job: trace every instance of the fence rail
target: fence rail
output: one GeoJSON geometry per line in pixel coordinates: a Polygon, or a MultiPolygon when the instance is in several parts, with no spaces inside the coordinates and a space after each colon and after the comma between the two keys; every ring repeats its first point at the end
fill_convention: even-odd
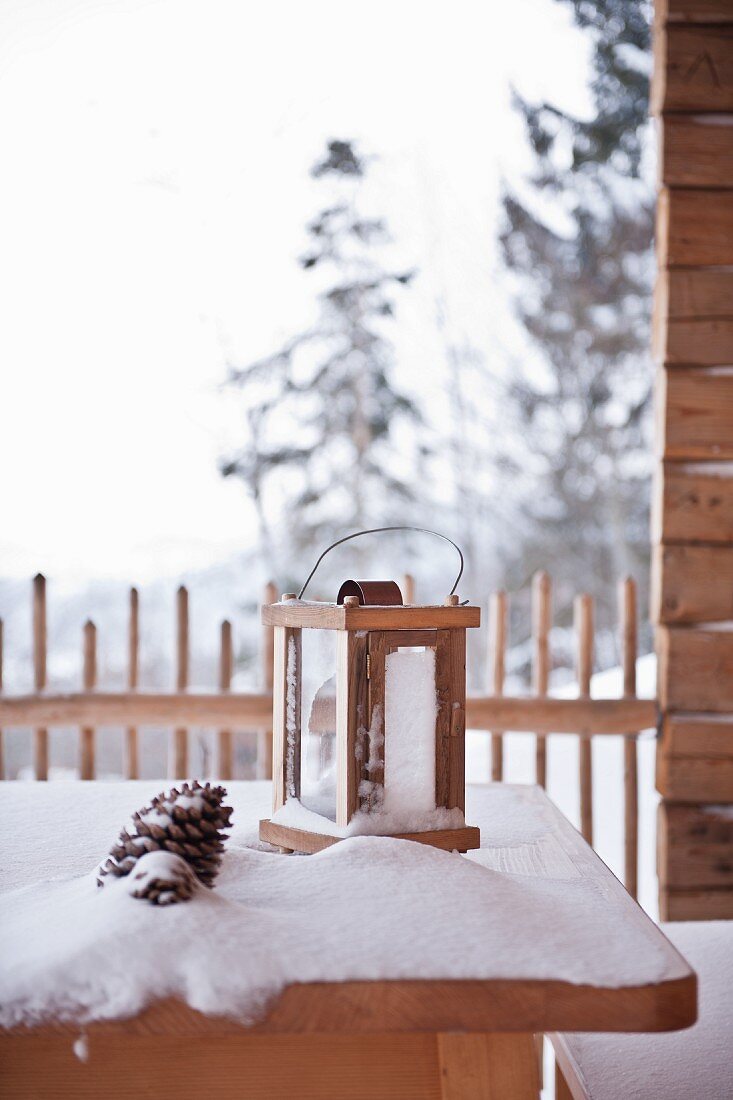
{"type": "MultiPolygon", "coordinates": [[[[234,662],[231,622],[220,623],[218,689],[209,693],[188,689],[190,649],[188,591],[182,586],[176,593],[176,691],[154,692],[139,689],[139,599],[137,589],[131,589],[129,600],[127,690],[116,692],[97,690],[97,631],[94,622],[86,621],[82,634],[82,691],[54,693],[47,686],[46,581],[40,574],[33,581],[33,650],[34,692],[26,694],[2,693],[2,619],[0,623],[0,778],[4,778],[1,728],[32,727],[35,778],[47,779],[49,762],[49,728],[70,726],[79,728],[79,775],[84,781],[95,777],[95,729],[101,726],[121,726],[124,730],[126,779],[138,778],[140,771],[138,729],[149,725],[170,728],[170,772],[176,779],[188,775],[188,727],[201,727],[217,730],[217,776],[225,780],[234,777],[234,731],[255,731],[257,739],[257,775],[262,778],[271,776],[271,732],[273,665],[272,627],[264,626],[261,643],[261,689],[239,693],[231,690],[234,662]]],[[[508,598],[505,592],[494,593],[489,600],[488,678],[492,694],[468,696],[466,707],[467,727],[490,732],[492,780],[500,781],[504,774],[504,733],[529,730],[536,734],[536,781],[545,787],[547,772],[547,734],[572,733],[579,737],[578,775],[581,831],[590,844],[593,840],[592,740],[597,735],[624,736],[624,772],[625,884],[633,895],[637,892],[638,820],[637,733],[657,725],[657,701],[636,698],[637,615],[635,582],[628,578],[619,585],[619,624],[623,677],[623,697],[614,699],[590,698],[593,663],[593,604],[590,595],[580,594],[574,604],[578,698],[549,697],[551,663],[552,584],[546,572],[536,574],[532,587],[532,696],[504,695],[508,628],[508,598]]],[[[403,585],[408,602],[414,602],[414,582],[408,576],[403,585]]],[[[274,585],[267,585],[262,602],[270,603],[278,599],[274,585]]]]}

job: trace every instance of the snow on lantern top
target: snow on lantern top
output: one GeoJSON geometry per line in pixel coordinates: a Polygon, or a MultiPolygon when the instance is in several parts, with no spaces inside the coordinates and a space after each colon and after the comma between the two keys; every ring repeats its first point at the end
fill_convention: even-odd
{"type": "Polygon", "coordinates": [[[274,627],[273,722],[273,817],[260,823],[260,838],[286,851],[316,852],[348,836],[364,833],[410,839],[453,851],[479,847],[479,829],[465,825],[465,764],[466,628],[480,626],[480,608],[462,604],[452,592],[441,605],[404,605],[399,586],[393,581],[347,581],[341,585],[335,604],[305,599],[287,592],[279,602],[262,608],[262,623],[274,627]]]}

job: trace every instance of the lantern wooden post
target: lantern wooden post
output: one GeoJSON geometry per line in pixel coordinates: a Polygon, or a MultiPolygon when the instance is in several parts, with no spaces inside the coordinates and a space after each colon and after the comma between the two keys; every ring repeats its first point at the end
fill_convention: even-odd
{"type": "MultiPolygon", "coordinates": [[[[273,632],[273,761],[272,765],[273,785],[273,814],[283,806],[288,798],[298,798],[300,792],[301,717],[301,675],[302,651],[301,630],[293,627],[276,625],[273,632]]],[[[295,600],[294,594],[287,593],[282,597],[281,605],[295,600]]]]}
{"type": "MultiPolygon", "coordinates": [[[[357,753],[358,728],[364,724],[368,702],[368,688],[367,635],[350,632],[339,632],[337,642],[336,744],[337,748],[337,766],[336,825],[346,827],[359,806],[359,788],[362,777],[364,760],[363,745],[361,754],[357,753]]],[[[358,597],[346,596],[345,606],[358,606],[358,597]]]]}
{"type": "Polygon", "coordinates": [[[436,688],[438,697],[438,716],[436,726],[436,807],[465,809],[465,629],[443,629],[437,631],[435,667],[436,688]]]}

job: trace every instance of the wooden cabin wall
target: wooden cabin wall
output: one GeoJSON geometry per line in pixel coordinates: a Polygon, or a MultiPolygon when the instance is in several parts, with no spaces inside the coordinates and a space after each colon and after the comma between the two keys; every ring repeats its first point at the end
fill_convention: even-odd
{"type": "Polygon", "coordinates": [[[663,797],[659,813],[658,860],[662,919],[733,918],[733,0],[657,0],[652,108],[659,122],[660,182],[657,235],[658,273],[655,303],[656,412],[658,457],[655,494],[652,615],[656,624],[662,732],[657,759],[657,786],[663,797]]]}

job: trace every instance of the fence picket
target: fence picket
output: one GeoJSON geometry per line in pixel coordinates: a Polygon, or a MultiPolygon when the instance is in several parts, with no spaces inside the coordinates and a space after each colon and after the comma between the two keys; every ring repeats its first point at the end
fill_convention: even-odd
{"type": "MultiPolygon", "coordinates": [[[[638,893],[638,764],[637,735],[633,733],[624,737],[624,852],[625,860],[624,883],[630,894],[636,898],[638,893]]],[[[636,584],[632,578],[627,577],[619,584],[619,616],[621,639],[624,699],[636,697],[637,617],[636,584]]]]}
{"type": "MultiPolygon", "coordinates": [[[[489,609],[489,636],[488,655],[490,684],[494,696],[503,696],[505,669],[505,654],[507,631],[507,599],[505,591],[499,591],[491,595],[489,609]]],[[[501,781],[503,777],[503,733],[499,731],[491,731],[491,781],[501,781]]]]}
{"type": "MultiPolygon", "coordinates": [[[[189,613],[187,589],[183,585],[178,588],[176,596],[176,687],[178,692],[183,692],[188,688],[189,668],[189,613]]],[[[186,778],[188,770],[188,730],[184,728],[177,728],[173,730],[171,746],[171,776],[178,779],[186,778]]]]}
{"type": "MultiPolygon", "coordinates": [[[[273,734],[271,726],[259,730],[257,737],[256,776],[259,779],[271,779],[273,762],[273,734]]],[[[271,693],[273,688],[274,662],[274,627],[263,625],[261,639],[261,654],[263,691],[271,693]]],[[[263,604],[270,604],[278,601],[278,588],[272,581],[265,585],[263,596],[263,604]]]]}
{"type": "MultiPolygon", "coordinates": [[[[593,598],[585,593],[575,598],[574,607],[574,616],[577,650],[577,675],[580,698],[590,698],[593,663],[593,598]]],[[[592,845],[593,829],[592,766],[592,741],[589,732],[581,730],[579,744],[579,769],[581,833],[588,843],[592,845]]]]}
{"type": "MultiPolygon", "coordinates": [[[[97,669],[96,644],[96,627],[90,619],[83,626],[83,687],[86,692],[94,689],[96,685],[97,669]]],[[[80,779],[85,780],[93,780],[95,775],[95,729],[91,726],[80,727],[80,740],[79,744],[80,760],[80,779]]]]}
{"type": "MultiPolygon", "coordinates": [[[[532,583],[532,638],[533,644],[532,677],[533,693],[540,699],[548,694],[550,666],[549,637],[551,626],[551,581],[549,575],[543,570],[534,575],[532,583]]],[[[536,781],[541,787],[546,787],[546,736],[541,734],[536,734],[536,781]]]]}
{"type": "MultiPolygon", "coordinates": [[[[131,587],[129,595],[128,641],[128,655],[127,686],[130,691],[134,691],[138,688],[139,676],[139,597],[137,588],[131,587]]],[[[135,726],[127,726],[125,736],[125,770],[127,779],[139,779],[139,760],[138,731],[135,726]]]]}
{"type": "MultiPolygon", "coordinates": [[[[0,618],[0,694],[2,693],[3,685],[3,651],[4,629],[3,620],[0,618]]],[[[4,754],[4,736],[2,728],[0,728],[0,781],[5,779],[4,754]]]]}
{"type": "MultiPolygon", "coordinates": [[[[221,623],[220,632],[219,688],[222,693],[230,691],[233,665],[232,629],[231,624],[227,619],[221,623]]],[[[225,780],[231,780],[233,776],[233,733],[231,729],[224,728],[218,731],[218,777],[225,780]]]]}
{"type": "MultiPolygon", "coordinates": [[[[33,579],[33,655],[35,692],[41,692],[47,685],[47,660],[46,579],[40,572],[33,579]]],[[[34,730],[34,769],[36,779],[46,781],[48,777],[49,751],[48,746],[48,729],[41,727],[34,730]]]]}

